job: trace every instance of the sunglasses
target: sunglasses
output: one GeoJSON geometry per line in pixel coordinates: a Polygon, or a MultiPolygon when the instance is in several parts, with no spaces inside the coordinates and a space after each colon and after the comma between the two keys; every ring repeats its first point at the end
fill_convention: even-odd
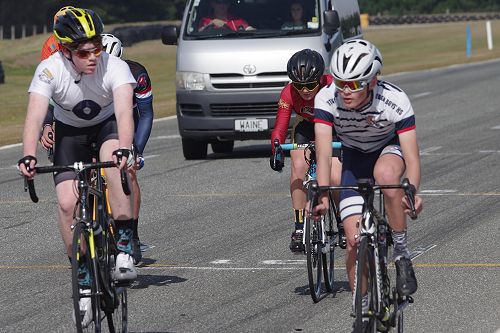
{"type": "Polygon", "coordinates": [[[89,50],[70,49],[70,51],[74,52],[77,57],[83,59],[87,59],[93,54],[96,56],[94,57],[99,57],[103,50],[102,46],[99,46],[89,50]]]}
{"type": "Polygon", "coordinates": [[[343,90],[344,90],[346,86],[351,92],[357,92],[362,90],[367,86],[368,82],[359,80],[360,81],[346,81],[342,80],[334,79],[334,84],[337,89],[342,91],[343,90]]]}
{"type": "Polygon", "coordinates": [[[305,88],[306,90],[311,91],[315,89],[319,84],[318,80],[313,82],[308,82],[304,83],[296,82],[292,82],[293,87],[298,91],[300,92],[301,91],[305,88]]]}

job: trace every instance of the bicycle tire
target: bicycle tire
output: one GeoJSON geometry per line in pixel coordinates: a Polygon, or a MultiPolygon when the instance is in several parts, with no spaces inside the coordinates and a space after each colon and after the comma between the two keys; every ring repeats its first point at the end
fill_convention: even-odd
{"type": "Polygon", "coordinates": [[[361,333],[373,332],[374,333],[377,331],[376,319],[375,315],[378,296],[377,295],[377,280],[375,274],[375,261],[373,248],[369,246],[367,237],[361,237],[360,243],[358,245],[358,250],[356,263],[355,284],[355,299],[354,303],[355,307],[355,319],[354,332],[361,333]],[[363,283],[363,274],[366,270],[367,280],[366,290],[368,294],[368,313],[363,313],[362,305],[363,291],[362,285],[363,283]]]}
{"type": "Polygon", "coordinates": [[[307,259],[307,264],[309,288],[312,299],[316,303],[321,300],[322,286],[321,288],[322,274],[322,264],[323,260],[322,255],[321,246],[318,240],[321,232],[321,222],[312,220],[307,216],[304,218],[305,228],[305,248],[307,259]]]}
{"type": "Polygon", "coordinates": [[[404,316],[403,311],[400,311],[400,312],[396,319],[396,323],[395,332],[399,333],[403,333],[404,331],[404,316]]]}
{"type": "Polygon", "coordinates": [[[337,225],[335,204],[332,197],[329,191],[329,209],[325,217],[325,221],[324,225],[325,231],[324,233],[326,237],[324,250],[322,254],[323,266],[324,279],[325,289],[329,292],[333,292],[334,284],[334,269],[335,265],[334,261],[335,257],[335,251],[338,234],[335,230],[333,226],[337,225]]]}
{"type": "Polygon", "coordinates": [[[122,286],[117,286],[114,281],[112,272],[113,272],[115,266],[117,251],[116,243],[112,232],[113,224],[112,219],[108,219],[106,223],[106,252],[104,270],[105,272],[107,289],[111,291],[112,295],[111,301],[113,302],[106,313],[110,333],[115,333],[119,332],[126,333],[128,330],[128,301],[127,288],[122,286]]]}
{"type": "Polygon", "coordinates": [[[73,307],[75,323],[78,333],[89,332],[101,332],[102,313],[100,309],[101,296],[98,293],[97,283],[98,275],[96,272],[88,251],[88,243],[89,245],[88,235],[85,230],[86,226],[82,221],[75,224],[73,231],[72,257],[72,281],[73,307]],[[86,266],[90,274],[91,283],[90,284],[90,297],[88,294],[84,294],[79,284],[79,268],[81,264],[86,266]],[[86,326],[82,325],[83,316],[80,312],[80,299],[86,298],[91,297],[92,317],[91,322],[86,326]]]}

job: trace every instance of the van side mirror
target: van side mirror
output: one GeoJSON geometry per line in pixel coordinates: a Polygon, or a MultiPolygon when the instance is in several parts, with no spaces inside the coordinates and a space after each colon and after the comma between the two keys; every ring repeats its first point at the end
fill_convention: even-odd
{"type": "Polygon", "coordinates": [[[338,13],[336,10],[325,10],[323,14],[324,21],[323,28],[323,32],[328,35],[330,36],[332,35],[339,30],[340,26],[340,21],[338,13]]]}
{"type": "Polygon", "coordinates": [[[161,36],[162,42],[163,44],[168,45],[176,45],[178,40],[179,34],[180,29],[177,26],[173,25],[167,25],[162,28],[161,36]]]}

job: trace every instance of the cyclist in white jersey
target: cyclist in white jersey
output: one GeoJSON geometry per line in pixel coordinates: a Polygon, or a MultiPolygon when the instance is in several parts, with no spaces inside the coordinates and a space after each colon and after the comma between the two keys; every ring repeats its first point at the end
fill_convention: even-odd
{"type": "MultiPolygon", "coordinates": [[[[332,57],[331,70],[334,77],[333,84],[322,89],[315,98],[315,138],[317,150],[317,176],[319,185],[329,185],[330,175],[332,125],[343,144],[343,163],[341,185],[354,185],[359,178],[373,178],[377,184],[398,184],[405,173],[417,190],[420,183],[420,162],[413,108],[406,94],[398,87],[388,82],[376,79],[382,67],[382,58],[378,49],[370,42],[359,39],[347,42],[337,49],[332,57]]],[[[411,295],[417,290],[417,283],[414,273],[407,244],[406,217],[410,212],[403,190],[384,190],[385,203],[388,220],[393,232],[394,246],[394,257],[397,273],[397,281],[396,286],[401,295],[411,295]]],[[[348,243],[346,265],[351,289],[353,289],[357,246],[358,222],[362,212],[363,200],[356,191],[342,191],[340,197],[340,210],[348,243]]],[[[315,209],[316,213],[323,213],[328,206],[327,196],[323,196],[315,209]]],[[[415,207],[418,214],[422,208],[422,198],[415,195],[415,207]]]]}
{"type": "MultiPolygon", "coordinates": [[[[70,165],[77,161],[91,162],[91,144],[96,143],[99,150],[99,157],[103,161],[112,159],[119,162],[119,168],[132,168],[134,161],[132,143],[134,132],[134,123],[132,113],[133,90],[136,82],[125,62],[102,51],[101,34],[104,26],[98,15],[89,9],[71,8],[58,18],[54,26],[54,33],[62,46],[61,50],[40,63],[35,72],[29,90],[29,99],[23,137],[23,151],[24,157],[19,160],[18,167],[22,174],[31,178],[35,176],[36,152],[39,131],[47,111],[50,98],[54,101],[54,116],[56,120],[57,132],[54,155],[54,165],[70,165]]],[[[114,276],[118,281],[132,281],[138,276],[131,256],[132,214],[130,198],[124,194],[121,187],[119,169],[106,169],[106,176],[109,192],[109,199],[117,229],[118,254],[114,276]]],[[[73,213],[77,198],[74,192],[75,178],[74,172],[64,172],[54,175],[58,204],[59,227],[68,254],[71,253],[73,213]]],[[[79,277],[80,288],[84,289],[89,288],[88,272],[80,272],[79,277]]],[[[81,310],[92,314],[92,310],[83,298],[80,304],[81,310]]]]}

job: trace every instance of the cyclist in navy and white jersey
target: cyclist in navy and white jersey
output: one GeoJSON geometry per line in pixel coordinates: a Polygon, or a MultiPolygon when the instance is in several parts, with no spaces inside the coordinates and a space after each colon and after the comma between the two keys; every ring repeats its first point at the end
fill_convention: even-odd
{"type": "MultiPolygon", "coordinates": [[[[29,99],[23,137],[23,157],[18,162],[19,169],[24,176],[31,178],[35,176],[37,142],[39,138],[39,131],[48,109],[50,98],[54,103],[54,114],[57,130],[54,155],[54,164],[59,165],[70,165],[77,161],[91,162],[92,154],[91,144],[95,142],[98,148],[100,160],[118,160],[120,168],[132,168],[134,163],[133,144],[134,127],[132,113],[133,90],[137,83],[125,62],[102,51],[102,38],[103,24],[98,15],[91,10],[78,8],[71,8],[58,18],[54,26],[54,33],[61,45],[61,50],[52,55],[38,65],[29,88],[29,99]]],[[[138,276],[133,262],[131,240],[133,231],[132,207],[128,196],[124,194],[121,186],[120,173],[117,168],[109,168],[105,170],[109,193],[109,200],[115,222],[118,253],[113,277],[118,280],[130,282],[138,276]]],[[[74,171],[65,171],[54,175],[58,206],[59,227],[68,255],[71,255],[73,214],[77,199],[74,191],[76,179],[74,171]]],[[[79,285],[83,292],[90,292],[90,275],[86,267],[81,267],[79,274],[79,285]]],[[[85,314],[83,321],[84,326],[91,322],[92,312],[89,298],[81,298],[79,307],[85,314]]]]}
{"type": "MultiPolygon", "coordinates": [[[[382,58],[378,49],[368,41],[359,39],[347,42],[335,51],[330,64],[335,83],[323,89],[315,97],[315,129],[317,152],[317,176],[319,185],[329,185],[329,180],[331,157],[331,125],[343,144],[343,156],[341,185],[356,185],[357,179],[364,178],[372,178],[379,184],[398,184],[405,172],[411,183],[418,189],[420,182],[420,162],[414,112],[407,95],[398,87],[388,82],[376,79],[382,67],[382,58]]],[[[414,273],[407,244],[407,227],[405,215],[410,213],[403,190],[384,190],[386,210],[394,241],[394,257],[397,273],[397,288],[401,295],[412,295],[417,290],[417,283],[414,273]]],[[[341,191],[340,209],[348,242],[346,265],[351,288],[353,288],[354,282],[358,227],[357,223],[361,216],[363,200],[356,191],[341,191]]],[[[315,212],[324,212],[328,205],[327,197],[323,196],[315,212]]],[[[416,194],[414,204],[418,214],[422,208],[422,199],[416,194]]]]}
{"type": "MultiPolygon", "coordinates": [[[[134,92],[133,105],[134,103],[134,121],[135,127],[134,144],[138,154],[138,170],[144,165],[143,153],[147,142],[151,133],[154,115],[153,108],[153,98],[151,80],[145,67],[139,63],[131,60],[125,59],[137,83],[134,92]]],[[[136,263],[140,262],[142,258],[140,245],[141,245],[138,234],[138,222],[141,199],[141,195],[140,188],[137,181],[137,177],[135,173],[132,173],[131,182],[134,190],[133,207],[134,229],[133,243],[134,249],[134,259],[136,263]]],[[[123,54],[123,49],[121,41],[115,36],[111,34],[102,34],[104,51],[112,55],[121,58],[123,54]]]]}

